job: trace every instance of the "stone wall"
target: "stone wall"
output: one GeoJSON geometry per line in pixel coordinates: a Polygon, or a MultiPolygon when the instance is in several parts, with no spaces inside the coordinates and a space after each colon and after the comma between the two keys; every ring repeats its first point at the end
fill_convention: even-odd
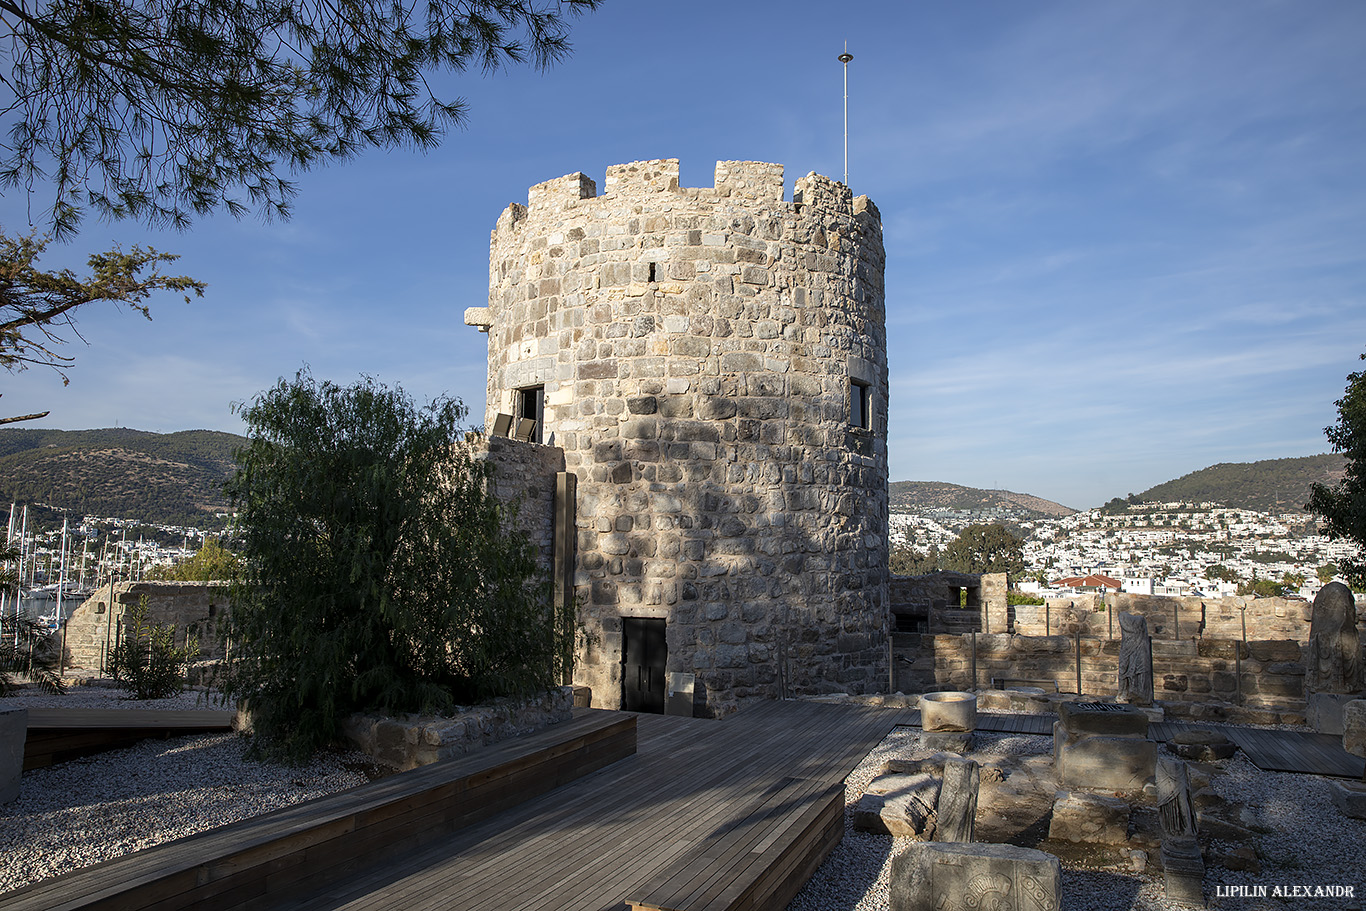
{"type": "Polygon", "coordinates": [[[353,746],[387,767],[402,771],[460,756],[506,739],[542,730],[553,724],[570,720],[573,714],[573,693],[571,687],[559,687],[540,696],[528,698],[503,697],[488,704],[468,708],[449,716],[429,716],[407,715],[398,718],[366,714],[354,714],[342,725],[343,737],[353,746]]]}
{"type": "Polygon", "coordinates": [[[543,567],[548,574],[552,568],[554,540],[553,527],[556,474],[564,469],[564,453],[559,447],[520,441],[500,436],[482,436],[473,443],[475,460],[492,462],[494,466],[492,481],[493,491],[503,502],[517,503],[517,529],[537,546],[543,567]]]}
{"type": "MultiPolygon", "coordinates": [[[[1153,640],[1155,699],[1175,715],[1275,723],[1304,723],[1305,707],[1302,644],[1292,640],[1248,641],[1208,638],[1197,640],[1153,640]]],[[[932,658],[930,679],[904,674],[897,684],[902,691],[956,690],[1026,685],[1067,693],[1077,693],[1077,640],[1068,636],[1031,637],[1003,635],[976,635],[974,661],[972,636],[925,636],[918,649],[932,658]]],[[[1081,692],[1113,699],[1117,693],[1118,641],[1084,636],[1081,641],[1081,692]]],[[[898,661],[898,667],[910,669],[908,663],[898,661]]]]}
{"type": "MultiPolygon", "coordinates": [[[[1118,593],[1105,595],[1085,594],[1063,599],[1050,599],[1045,606],[1017,605],[1010,610],[1013,618],[1011,631],[1018,635],[1035,636],[1059,634],[1072,635],[1079,625],[1089,635],[1119,638],[1118,613],[1125,612],[1141,614],[1147,621],[1150,636],[1156,639],[1181,639],[1202,638],[1259,640],[1292,639],[1299,642],[1308,641],[1311,613],[1311,603],[1300,599],[1239,597],[1211,599],[1118,593]]],[[[1363,618],[1363,607],[1358,605],[1358,617],[1363,618]]]]}
{"type": "Polygon", "coordinates": [[[175,644],[180,648],[191,635],[198,638],[203,658],[221,658],[224,654],[224,642],[219,633],[220,621],[226,617],[229,607],[226,583],[212,582],[121,582],[110,586],[102,586],[73,612],[67,623],[66,638],[67,667],[103,677],[107,654],[121,638],[123,615],[130,605],[135,606],[144,595],[148,598],[149,618],[155,624],[169,624],[175,627],[175,644]]]}
{"type": "Polygon", "coordinates": [[[1008,628],[1010,611],[1007,600],[1008,578],[1006,573],[974,574],[944,571],[918,576],[891,576],[889,582],[889,599],[897,630],[937,633],[959,633],[971,631],[1004,631],[1008,628]],[[959,607],[961,591],[966,591],[966,606],[959,607]]]}
{"type": "Polygon", "coordinates": [[[489,332],[488,421],[543,395],[542,439],[559,447],[578,484],[578,563],[573,585],[589,644],[577,655],[575,682],[592,687],[594,706],[617,707],[621,698],[623,617],[665,619],[668,671],[697,674],[699,712],[720,716],[748,697],[885,689],[888,678],[886,419],[888,393],[881,224],[875,205],[815,173],[799,179],[791,202],[783,200],[783,166],[756,162],[719,162],[713,187],[681,188],[677,159],[611,166],[601,196],[594,181],[579,172],[531,187],[527,205],[509,205],[491,235],[489,306],[467,312],[465,321],[489,332]]]}

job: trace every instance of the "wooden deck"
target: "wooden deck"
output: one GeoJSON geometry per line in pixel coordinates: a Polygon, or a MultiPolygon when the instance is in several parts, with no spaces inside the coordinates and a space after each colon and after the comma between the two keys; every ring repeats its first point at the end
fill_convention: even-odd
{"type": "Polygon", "coordinates": [[[245,911],[260,908],[289,908],[363,866],[376,865],[396,855],[406,855],[436,838],[485,820],[636,752],[636,715],[584,709],[570,721],[472,753],[126,855],[0,895],[0,909],[7,911],[245,911]]]}
{"type": "Polygon", "coordinates": [[[1216,731],[1225,735],[1241,749],[1252,763],[1262,770],[1360,779],[1366,766],[1366,759],[1352,755],[1343,749],[1341,736],[1313,733],[1223,725],[1166,722],[1150,725],[1150,738],[1157,740],[1167,740],[1180,731],[1202,729],[1216,731]]]}
{"type": "Polygon", "coordinates": [[[196,710],[180,711],[141,709],[81,709],[45,708],[29,710],[23,767],[25,771],[105,751],[127,747],[148,738],[231,731],[234,713],[229,711],[196,710]]]}
{"type": "Polygon", "coordinates": [[[911,713],[902,710],[795,702],[767,702],[720,721],[640,715],[637,755],[493,819],[431,844],[400,862],[374,868],[333,886],[300,907],[309,911],[367,911],[400,907],[412,911],[447,911],[451,908],[520,911],[617,911],[626,907],[684,909],[736,908],[782,909],[842,836],[843,779],[896,725],[908,723],[911,713]]]}

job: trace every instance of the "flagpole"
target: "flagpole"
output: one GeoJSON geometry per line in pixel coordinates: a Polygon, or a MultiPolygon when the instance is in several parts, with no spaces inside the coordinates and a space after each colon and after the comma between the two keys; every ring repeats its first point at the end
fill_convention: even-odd
{"type": "Polygon", "coordinates": [[[847,42],[845,42],[845,51],[837,58],[843,65],[844,87],[844,108],[843,112],[844,120],[844,185],[849,186],[848,161],[848,64],[853,59],[853,55],[847,52],[847,42]]]}

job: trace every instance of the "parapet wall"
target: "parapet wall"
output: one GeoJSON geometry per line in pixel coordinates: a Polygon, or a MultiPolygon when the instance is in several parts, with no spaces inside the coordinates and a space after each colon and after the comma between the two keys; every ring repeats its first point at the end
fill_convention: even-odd
{"type": "MultiPolygon", "coordinates": [[[[1105,638],[1119,638],[1118,614],[1124,612],[1140,614],[1146,618],[1149,634],[1155,639],[1189,639],[1193,638],[1267,640],[1289,639],[1303,643],[1308,641],[1312,608],[1309,602],[1300,599],[1239,597],[1210,599],[1117,593],[1105,595],[1081,595],[1066,599],[1052,599],[1045,605],[1018,605],[1011,608],[1013,618],[1011,630],[1018,635],[1033,636],[1080,634],[1105,638]]],[[[1359,626],[1364,612],[1358,605],[1359,626]]]]}
{"type": "Polygon", "coordinates": [[[548,574],[552,571],[554,550],[554,515],[556,474],[564,469],[564,452],[557,447],[521,441],[499,436],[481,436],[472,444],[474,460],[493,463],[493,474],[491,480],[493,493],[502,501],[517,505],[517,530],[537,547],[542,568],[548,574]]]}
{"type": "Polygon", "coordinates": [[[667,621],[667,671],[696,673],[701,712],[723,715],[744,698],[838,690],[882,692],[888,680],[886,417],[888,394],[881,224],[875,205],[836,182],[814,174],[798,179],[791,201],[784,200],[782,165],[754,162],[718,162],[712,187],[680,188],[677,159],[610,166],[603,187],[580,172],[538,184],[501,214],[491,235],[489,305],[466,318],[489,332],[488,421],[499,412],[521,417],[525,401],[543,394],[543,440],[563,449],[566,468],[578,478],[578,568],[574,590],[591,644],[580,656],[575,682],[593,687],[595,706],[617,707],[622,689],[623,617],[667,621]]]}
{"type": "MultiPolygon", "coordinates": [[[[1154,698],[1174,716],[1253,723],[1305,723],[1304,667],[1301,643],[1291,640],[1238,641],[1223,639],[1152,641],[1154,698]]],[[[977,688],[1029,685],[1065,693],[1076,693],[1079,664],[1082,693],[1111,699],[1117,695],[1118,641],[1081,637],[1079,663],[1076,639],[1068,636],[938,635],[924,638],[919,648],[932,654],[932,680],[902,679],[897,684],[904,691],[936,689],[964,690],[977,688]]]]}

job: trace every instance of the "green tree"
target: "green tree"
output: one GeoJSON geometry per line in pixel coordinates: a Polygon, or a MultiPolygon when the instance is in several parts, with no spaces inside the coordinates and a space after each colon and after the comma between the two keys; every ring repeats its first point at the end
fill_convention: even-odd
{"type": "Polygon", "coordinates": [[[1269,579],[1261,579],[1254,576],[1250,581],[1238,584],[1237,594],[1241,596],[1252,595],[1258,597],[1270,598],[1275,597],[1284,597],[1286,593],[1282,584],[1269,579]]]}
{"type": "Polygon", "coordinates": [[[945,548],[939,564],[942,569],[966,573],[994,573],[1003,572],[1017,574],[1024,570],[1025,564],[1022,554],[1023,540],[1010,532],[1004,525],[978,523],[966,527],[956,539],[945,548]]]}
{"type": "Polygon", "coordinates": [[[238,508],[238,546],[245,565],[241,582],[234,587],[230,635],[235,645],[225,690],[250,708],[264,753],[298,760],[335,738],[342,721],[355,711],[434,712],[500,695],[541,692],[559,680],[557,618],[550,616],[548,584],[537,575],[536,552],[524,535],[507,532],[513,514],[489,491],[489,463],[473,459],[459,424],[465,413],[459,402],[441,399],[419,408],[401,389],[389,389],[368,379],[344,388],[302,373],[257,396],[243,412],[250,436],[228,489],[238,508]]]}
{"type": "Polygon", "coordinates": [[[1318,567],[1316,574],[1319,581],[1325,585],[1332,581],[1337,576],[1339,569],[1336,564],[1329,562],[1318,567]]]}
{"type": "Polygon", "coordinates": [[[898,545],[892,549],[889,559],[889,569],[894,574],[908,576],[918,576],[935,572],[938,568],[939,552],[936,546],[931,545],[925,553],[908,545],[898,545]]]}
{"type": "Polygon", "coordinates": [[[241,569],[241,562],[237,555],[225,548],[217,539],[207,538],[199,551],[188,559],[170,566],[158,566],[148,574],[148,578],[156,580],[201,582],[212,581],[231,581],[237,577],[241,569]]]}
{"type": "Polygon", "coordinates": [[[1204,569],[1204,578],[1215,581],[1238,582],[1238,577],[1236,573],[1221,564],[1212,564],[1204,569]]]}
{"type": "MultiPolygon", "coordinates": [[[[1366,548],[1366,370],[1348,374],[1345,395],[1336,402],[1339,414],[1338,422],[1325,431],[1334,451],[1344,454],[1346,461],[1345,475],[1335,486],[1313,483],[1306,509],[1321,518],[1320,532],[1333,540],[1344,539],[1352,541],[1360,548],[1366,548]]],[[[1366,560],[1358,556],[1342,560],[1340,571],[1355,587],[1366,586],[1366,560]]]]}
{"type": "MultiPolygon", "coordinates": [[[[0,71],[5,100],[0,105],[0,185],[40,197],[41,220],[59,241],[74,237],[86,211],[180,229],[222,207],[238,218],[253,208],[265,216],[287,216],[295,188],[290,175],[327,162],[350,159],[368,148],[433,147],[468,115],[462,98],[438,98],[429,87],[429,74],[477,67],[487,73],[525,61],[544,68],[568,54],[568,18],[592,10],[601,0],[433,0],[421,5],[382,0],[228,0],[177,4],[143,0],[0,0],[8,72],[0,71]]],[[[149,314],[142,300],[155,290],[204,290],[190,279],[159,276],[155,265],[175,258],[152,251],[115,249],[89,257],[96,276],[84,281],[31,268],[47,240],[1,235],[0,334],[0,364],[47,363],[60,369],[71,362],[52,348],[80,305],[108,299],[149,314]]]]}
{"type": "Polygon", "coordinates": [[[1102,506],[1100,512],[1105,515],[1111,515],[1123,513],[1128,511],[1130,505],[1128,501],[1119,497],[1115,497],[1102,506]]]}
{"type": "MultiPolygon", "coordinates": [[[[161,264],[175,261],[176,256],[134,246],[128,253],[117,249],[89,257],[90,275],[83,278],[68,270],[45,272],[36,266],[49,241],[32,235],[12,239],[0,231],[0,365],[13,373],[31,364],[50,366],[62,374],[73,360],[56,349],[65,342],[60,333],[63,328],[74,332],[74,314],[79,307],[97,301],[109,301],[133,310],[150,319],[150,310],[145,301],[155,291],[175,291],[183,294],[186,302],[190,301],[189,291],[201,297],[205,286],[186,276],[167,276],[158,271],[161,264]]],[[[0,420],[4,423],[44,416],[31,415],[0,420]]]]}
{"type": "Polygon", "coordinates": [[[6,105],[0,113],[7,139],[0,162],[0,184],[31,192],[45,183],[50,191],[49,219],[59,240],[74,232],[87,208],[101,215],[181,228],[221,206],[238,217],[253,207],[266,216],[287,214],[295,188],[286,175],[332,160],[350,159],[367,148],[432,147],[468,113],[462,98],[439,99],[430,89],[429,74],[477,67],[487,73],[525,61],[544,68],[569,53],[567,17],[595,8],[601,0],[435,0],[419,5],[366,0],[337,4],[320,0],[231,0],[177,4],[132,0],[71,3],[64,0],[2,0],[0,11],[9,42],[6,105]]]}

